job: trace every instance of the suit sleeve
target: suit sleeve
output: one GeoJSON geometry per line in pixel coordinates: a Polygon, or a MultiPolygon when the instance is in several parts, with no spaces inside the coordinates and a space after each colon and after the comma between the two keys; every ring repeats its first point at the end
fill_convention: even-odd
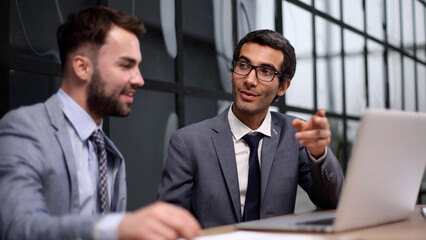
{"type": "Polygon", "coordinates": [[[318,207],[324,209],[336,209],[340,196],[344,181],[344,176],[342,170],[338,161],[330,149],[327,150],[327,154],[323,160],[317,162],[310,159],[306,148],[302,147],[299,153],[300,164],[299,183],[302,188],[307,192],[312,202],[318,207]]]}
{"type": "Polygon", "coordinates": [[[182,136],[177,132],[172,134],[168,148],[168,156],[164,167],[158,192],[158,200],[165,201],[183,207],[190,211],[193,186],[194,182],[194,171],[189,152],[186,144],[182,136]]]}
{"type": "MultiPolygon", "coordinates": [[[[46,163],[49,154],[46,149],[51,149],[55,146],[47,146],[42,140],[39,122],[30,114],[9,114],[0,123],[0,229],[1,239],[89,239],[93,239],[93,228],[97,217],[89,216],[81,216],[76,213],[63,212],[54,214],[49,210],[45,184],[62,184],[60,183],[48,183],[45,178],[51,173],[45,164],[57,164],[64,159],[59,159],[55,162],[46,163]]],[[[48,193],[55,196],[58,204],[68,205],[69,201],[60,202],[62,192],[48,193]]],[[[70,186],[65,184],[65,188],[70,186]]],[[[48,201],[56,201],[51,199],[48,201]]]]}

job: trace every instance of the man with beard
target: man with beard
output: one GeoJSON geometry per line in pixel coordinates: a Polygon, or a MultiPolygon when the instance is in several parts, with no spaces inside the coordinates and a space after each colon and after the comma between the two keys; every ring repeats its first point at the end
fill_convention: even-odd
{"type": "Polygon", "coordinates": [[[142,59],[138,37],[146,30],[139,19],[105,7],[92,7],[69,16],[66,22],[59,27],[57,34],[63,72],[63,81],[60,89],[45,102],[11,111],[0,122],[0,239],[173,239],[182,237],[189,239],[199,234],[200,226],[188,211],[170,204],[158,202],[134,212],[126,214],[126,200],[125,163],[123,157],[113,143],[102,131],[102,118],[107,115],[118,116],[128,116],[131,112],[131,105],[137,88],[143,86],[144,82],[138,67],[142,59]]]}
{"type": "Polygon", "coordinates": [[[331,134],[324,110],[319,110],[307,123],[289,115],[269,111],[269,107],[277,97],[283,96],[289,87],[296,69],[296,59],[294,50],[290,43],[280,34],[271,30],[258,30],[248,34],[238,43],[233,56],[231,82],[234,102],[229,108],[216,117],[191,125],[179,130],[172,135],[168,150],[168,157],[163,173],[158,198],[183,207],[191,211],[204,228],[247,221],[293,213],[298,184],[306,191],[313,202],[320,208],[336,208],[343,182],[343,173],[337,160],[329,148],[331,134]]]}

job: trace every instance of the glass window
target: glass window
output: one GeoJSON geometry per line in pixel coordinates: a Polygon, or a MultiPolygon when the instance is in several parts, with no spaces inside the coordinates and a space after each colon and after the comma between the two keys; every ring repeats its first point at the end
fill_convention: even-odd
{"type": "Polygon", "coordinates": [[[354,27],[361,31],[365,30],[364,29],[363,12],[362,0],[352,0],[350,1],[342,1],[343,7],[343,19],[345,23],[354,27]]]}
{"type": "Polygon", "coordinates": [[[311,5],[312,1],[313,0],[299,0],[299,1],[304,3],[308,5],[311,5]]]}
{"type": "Polygon", "coordinates": [[[330,126],[331,136],[331,142],[329,146],[339,161],[339,162],[342,167],[342,169],[345,165],[342,154],[343,144],[343,122],[341,119],[330,117],[328,117],[329,122],[330,126]]]}
{"type": "MultiPolygon", "coordinates": [[[[188,0],[186,1],[182,1],[183,9],[182,17],[183,17],[183,35],[184,48],[182,52],[184,57],[183,69],[184,75],[184,81],[186,85],[201,87],[211,89],[222,89],[219,76],[218,63],[216,59],[215,36],[214,38],[215,30],[214,25],[216,20],[214,18],[212,1],[206,1],[188,0]]],[[[231,59],[228,59],[228,71],[229,71],[231,59]]],[[[214,16],[226,18],[227,16],[214,16]]],[[[232,42],[224,43],[225,44],[232,44],[232,42]]]]}
{"type": "Polygon", "coordinates": [[[387,13],[386,17],[387,21],[387,32],[388,42],[397,47],[399,47],[399,46],[401,42],[400,21],[400,11],[399,0],[387,0],[387,13]]]}
{"type": "Polygon", "coordinates": [[[419,106],[419,111],[424,112],[426,112],[426,66],[422,64],[418,63],[417,66],[417,78],[418,76],[417,85],[418,100],[419,106]]]}
{"type": "Polygon", "coordinates": [[[59,88],[61,84],[62,78],[53,76],[10,70],[9,73],[9,97],[10,109],[14,109],[26,105],[31,105],[37,103],[42,102],[48,99],[52,94],[56,93],[59,88]]]}
{"type": "Polygon", "coordinates": [[[369,1],[365,1],[366,7],[367,30],[367,33],[379,39],[383,39],[384,35],[383,29],[384,19],[383,11],[384,7],[383,4],[384,4],[383,0],[367,0],[369,1]]]}
{"type": "Polygon", "coordinates": [[[232,21],[232,2],[224,0],[216,0],[212,1],[213,7],[214,35],[215,56],[218,72],[218,78],[219,79],[215,80],[220,82],[221,89],[226,92],[231,93],[231,84],[230,80],[231,76],[230,68],[233,55],[234,47],[233,30],[232,21]]]}
{"type": "MultiPolygon", "coordinates": [[[[238,0],[237,3],[237,23],[238,27],[237,31],[238,35],[237,35],[239,40],[247,34],[247,33],[257,29],[265,28],[274,29],[275,27],[275,17],[274,19],[275,11],[275,4],[273,0],[238,0]]],[[[232,2],[230,1],[224,1],[227,2],[232,2]]]]}
{"type": "Polygon", "coordinates": [[[368,73],[368,80],[369,106],[375,108],[385,108],[385,97],[384,70],[383,54],[384,50],[383,46],[376,43],[372,41],[368,41],[368,73]]]}
{"type": "Polygon", "coordinates": [[[344,33],[345,62],[345,80],[346,88],[345,86],[346,100],[346,113],[354,115],[361,115],[366,105],[365,92],[365,75],[363,49],[364,43],[364,39],[359,35],[355,34],[351,31],[345,30],[344,33]]]}
{"type": "Polygon", "coordinates": [[[316,30],[317,70],[317,87],[318,107],[337,113],[342,113],[343,109],[342,98],[342,79],[341,46],[340,27],[320,17],[315,17],[316,25],[316,30]]]}
{"type": "Polygon", "coordinates": [[[339,26],[335,24],[320,17],[315,17],[316,25],[316,49],[318,58],[329,57],[338,55],[340,58],[341,48],[341,30],[339,26]]]}
{"type": "Polygon", "coordinates": [[[390,103],[390,107],[393,109],[397,109],[402,110],[402,92],[401,63],[401,58],[399,53],[398,52],[390,51],[388,55],[388,71],[389,87],[390,103]]]}
{"type": "Polygon", "coordinates": [[[185,103],[185,126],[190,124],[199,122],[209,118],[211,118],[219,114],[231,104],[227,101],[221,101],[213,99],[195,97],[187,96],[184,101],[185,103]]]}
{"type": "Polygon", "coordinates": [[[287,104],[294,106],[309,108],[313,108],[313,69],[312,46],[312,18],[310,13],[289,3],[285,2],[283,4],[284,20],[284,36],[288,39],[295,49],[297,61],[297,67],[296,72],[289,89],[285,95],[287,104]]]}
{"type": "Polygon", "coordinates": [[[293,106],[308,108],[313,109],[313,88],[312,77],[313,73],[312,68],[313,70],[313,64],[311,59],[297,59],[297,68],[295,76],[292,80],[290,88],[287,91],[285,95],[286,100],[286,104],[293,106]]]}
{"type": "Polygon", "coordinates": [[[37,59],[54,63],[60,63],[59,52],[57,46],[56,32],[59,25],[65,21],[69,13],[76,12],[85,7],[96,4],[96,1],[83,0],[73,1],[48,1],[41,4],[37,1],[16,1],[10,1],[10,45],[13,49],[12,54],[16,54],[15,58],[26,58],[37,59]]]}
{"type": "Polygon", "coordinates": [[[359,129],[360,123],[359,121],[349,120],[347,122],[347,147],[349,159],[350,159],[352,153],[352,149],[356,141],[357,135],[359,129]]]}
{"type": "Polygon", "coordinates": [[[426,31],[425,33],[426,26],[425,9],[425,5],[420,3],[419,1],[415,1],[415,16],[416,20],[415,23],[416,43],[417,51],[416,53],[418,58],[423,61],[426,61],[426,31]]]}
{"type": "Polygon", "coordinates": [[[414,111],[416,111],[416,107],[415,82],[414,65],[414,61],[410,58],[406,57],[405,56],[403,60],[404,62],[404,90],[405,110],[414,111]]]}
{"type": "Polygon", "coordinates": [[[337,19],[340,19],[340,0],[316,0],[315,2],[315,6],[318,10],[328,14],[337,19]]]}
{"type": "Polygon", "coordinates": [[[317,60],[317,68],[318,108],[325,109],[328,111],[336,113],[341,114],[343,110],[342,93],[342,65],[341,58],[336,56],[332,58],[327,59],[321,58],[317,60]]]}
{"type": "Polygon", "coordinates": [[[414,41],[413,26],[413,15],[412,0],[407,0],[409,1],[401,1],[402,3],[402,19],[403,27],[402,25],[403,31],[403,43],[404,49],[408,51],[409,51],[412,55],[414,51],[413,46],[414,41]]]}
{"type": "Polygon", "coordinates": [[[108,7],[119,10],[123,11],[128,14],[133,15],[135,15],[136,8],[136,4],[135,1],[129,0],[122,0],[120,1],[116,0],[112,0],[108,2],[108,7]]]}
{"type": "Polygon", "coordinates": [[[312,58],[312,18],[311,13],[304,10],[292,4],[285,2],[283,5],[284,16],[283,20],[284,36],[288,39],[295,49],[297,57],[304,59],[308,58],[312,58]]]}
{"type": "Polygon", "coordinates": [[[177,48],[175,26],[175,10],[174,1],[147,1],[111,0],[107,2],[111,8],[118,9],[141,18],[143,21],[147,30],[146,34],[140,40],[142,55],[141,71],[144,78],[148,79],[159,80],[167,82],[175,82],[175,77],[174,60],[177,53],[177,48]]]}
{"type": "MultiPolygon", "coordinates": [[[[256,0],[256,7],[255,18],[256,20],[255,29],[275,29],[275,0],[256,0]]],[[[241,18],[239,18],[239,21],[241,21],[241,18]]]]}
{"type": "Polygon", "coordinates": [[[162,170],[166,156],[168,143],[171,133],[178,128],[178,122],[177,117],[174,111],[175,106],[174,95],[167,93],[138,89],[132,107],[132,113],[126,118],[110,117],[110,134],[111,138],[120,150],[126,160],[128,197],[128,210],[134,210],[142,206],[155,201],[162,170]]]}

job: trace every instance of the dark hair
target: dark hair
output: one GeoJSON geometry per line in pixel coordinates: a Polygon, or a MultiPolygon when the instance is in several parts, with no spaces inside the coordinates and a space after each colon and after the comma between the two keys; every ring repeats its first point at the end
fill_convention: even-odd
{"type": "Polygon", "coordinates": [[[78,14],[71,13],[67,18],[66,22],[59,26],[57,33],[57,39],[63,70],[66,63],[68,55],[80,47],[87,44],[91,45],[92,53],[97,54],[98,50],[105,42],[106,37],[113,24],[135,34],[138,37],[144,34],[146,30],[141,20],[134,16],[130,16],[121,11],[112,9],[102,6],[94,6],[81,10],[78,14]]]}
{"type": "Polygon", "coordinates": [[[284,55],[284,60],[283,64],[279,70],[284,76],[279,78],[280,84],[283,84],[284,80],[291,80],[295,74],[296,64],[296,60],[295,51],[293,47],[287,39],[281,34],[277,32],[272,30],[265,29],[263,30],[259,30],[248,33],[245,37],[240,40],[237,46],[234,51],[233,60],[237,60],[239,59],[242,46],[246,43],[256,43],[261,45],[265,45],[270,47],[281,51],[284,55]]]}

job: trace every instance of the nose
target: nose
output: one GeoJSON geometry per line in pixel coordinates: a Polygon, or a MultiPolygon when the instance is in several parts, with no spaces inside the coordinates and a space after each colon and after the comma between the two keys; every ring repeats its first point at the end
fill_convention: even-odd
{"type": "Polygon", "coordinates": [[[256,71],[256,69],[254,68],[252,68],[249,73],[245,78],[245,83],[250,86],[256,86],[258,82],[256,71]]]}
{"type": "Polygon", "coordinates": [[[144,84],[145,83],[139,68],[138,67],[135,71],[134,75],[131,77],[130,82],[131,85],[137,87],[142,87],[144,84]]]}

